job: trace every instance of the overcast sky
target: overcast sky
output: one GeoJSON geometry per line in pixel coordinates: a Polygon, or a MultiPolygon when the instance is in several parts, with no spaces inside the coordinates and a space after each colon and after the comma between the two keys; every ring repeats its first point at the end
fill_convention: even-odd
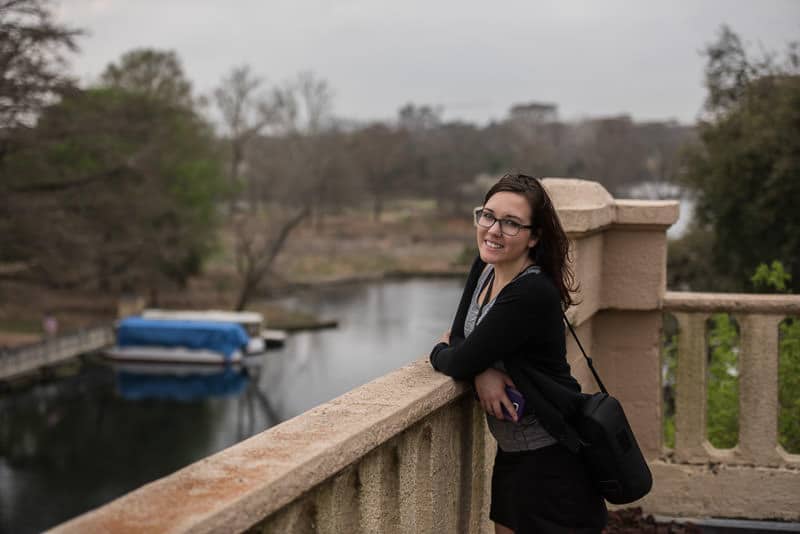
{"type": "Polygon", "coordinates": [[[232,67],[247,64],[270,84],[284,81],[306,69],[327,80],[335,92],[334,111],[337,116],[362,120],[395,118],[397,109],[407,102],[442,106],[446,119],[461,119],[479,123],[503,118],[512,104],[534,101],[557,103],[561,119],[628,113],[638,120],[672,118],[691,123],[700,111],[704,96],[700,50],[713,39],[724,22],[756,49],[784,50],[787,42],[800,39],[800,0],[672,0],[668,1],[620,0],[504,0],[475,2],[466,0],[260,0],[61,0],[56,4],[58,20],[88,31],[80,41],[81,52],[72,62],[72,72],[86,82],[95,80],[105,65],[132,48],[147,47],[176,50],[198,93],[208,93],[232,67]]]}

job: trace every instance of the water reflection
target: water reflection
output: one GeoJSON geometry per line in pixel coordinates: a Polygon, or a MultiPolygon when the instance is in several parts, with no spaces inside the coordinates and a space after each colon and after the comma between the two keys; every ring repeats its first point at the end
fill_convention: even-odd
{"type": "Polygon", "coordinates": [[[181,368],[175,365],[168,369],[152,364],[115,364],[116,386],[118,394],[125,400],[134,401],[148,399],[171,400],[186,402],[201,400],[212,397],[235,396],[245,390],[249,380],[247,368],[211,366],[194,366],[181,368]]]}
{"type": "Polygon", "coordinates": [[[242,367],[198,369],[112,365],[102,361],[87,362],[74,374],[0,395],[0,532],[38,532],[229,446],[426,354],[450,321],[459,296],[460,282],[455,280],[415,281],[347,286],[287,299],[286,306],[312,311],[323,318],[337,318],[340,328],[292,335],[284,348],[250,360],[242,367]]]}

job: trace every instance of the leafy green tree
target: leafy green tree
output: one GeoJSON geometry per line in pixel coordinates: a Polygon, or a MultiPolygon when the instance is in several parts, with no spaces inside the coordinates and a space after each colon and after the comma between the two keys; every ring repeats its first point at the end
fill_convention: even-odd
{"type": "Polygon", "coordinates": [[[800,318],[792,318],[780,324],[780,339],[779,350],[780,354],[779,367],[779,442],[787,452],[796,454],[800,453],[800,318]]]}
{"type": "Polygon", "coordinates": [[[73,93],[44,110],[32,135],[35,139],[8,161],[13,179],[9,188],[14,197],[12,219],[16,221],[18,256],[26,258],[32,277],[53,286],[70,287],[94,284],[101,288],[155,288],[166,279],[181,284],[196,271],[214,246],[216,217],[215,201],[222,191],[221,171],[210,126],[191,110],[170,105],[147,95],[115,89],[92,89],[73,93]]]}
{"type": "Polygon", "coordinates": [[[779,293],[787,292],[787,284],[791,279],[791,275],[784,270],[784,266],[780,261],[774,260],[769,266],[765,263],[760,264],[757,268],[755,273],[750,279],[758,291],[770,290],[774,290],[779,293]]]}
{"type": "Polygon", "coordinates": [[[145,48],[133,50],[123,54],[118,63],[112,63],[108,65],[101,76],[101,84],[106,87],[124,90],[129,92],[142,94],[165,103],[187,108],[194,107],[191,84],[184,74],[180,60],[174,51],[165,51],[145,48]]]}
{"type": "Polygon", "coordinates": [[[194,111],[190,85],[174,52],[135,50],[107,68],[98,89],[64,91],[60,100],[41,110],[35,126],[18,139],[18,150],[5,160],[7,211],[0,218],[0,227],[14,228],[14,237],[5,244],[4,256],[26,263],[28,278],[57,287],[77,287],[91,284],[103,289],[149,289],[154,292],[164,280],[184,285],[190,275],[196,274],[216,242],[216,200],[224,190],[216,143],[211,127],[194,111]]]}
{"type": "Polygon", "coordinates": [[[707,438],[714,446],[720,448],[730,448],[736,445],[738,440],[739,422],[738,349],[738,334],[734,323],[727,314],[714,314],[711,319],[711,328],[709,334],[709,355],[707,389],[707,438]]]}
{"type": "Polygon", "coordinates": [[[783,262],[793,276],[795,290],[800,279],[800,210],[796,209],[796,199],[800,197],[800,58],[797,45],[791,45],[784,61],[778,62],[773,55],[756,61],[750,58],[737,35],[724,26],[718,40],[707,47],[706,85],[708,89],[706,115],[699,125],[699,144],[687,153],[684,181],[697,195],[696,213],[700,224],[710,228],[714,235],[711,254],[715,271],[729,275],[738,285],[730,289],[744,290],[750,275],[764,259],[776,258],[783,262]]]}

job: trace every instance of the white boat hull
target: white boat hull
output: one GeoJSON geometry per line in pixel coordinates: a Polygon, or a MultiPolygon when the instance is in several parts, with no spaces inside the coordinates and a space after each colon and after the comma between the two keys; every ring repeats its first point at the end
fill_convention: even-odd
{"type": "Polygon", "coordinates": [[[219,352],[201,349],[190,349],[182,347],[138,346],[128,346],[126,347],[114,347],[105,351],[105,356],[113,360],[122,361],[153,362],[172,362],[202,364],[213,364],[224,365],[242,362],[242,351],[235,351],[227,358],[219,352]]]}

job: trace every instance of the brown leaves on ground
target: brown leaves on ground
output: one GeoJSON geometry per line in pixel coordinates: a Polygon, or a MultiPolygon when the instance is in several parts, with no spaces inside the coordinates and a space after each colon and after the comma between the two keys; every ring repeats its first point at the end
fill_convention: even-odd
{"type": "Polygon", "coordinates": [[[699,534],[702,532],[700,528],[690,523],[682,524],[671,522],[668,524],[657,524],[652,515],[643,516],[642,509],[639,507],[609,511],[609,517],[608,526],[602,531],[606,534],[637,534],[641,533],[654,534],[699,534]]]}

